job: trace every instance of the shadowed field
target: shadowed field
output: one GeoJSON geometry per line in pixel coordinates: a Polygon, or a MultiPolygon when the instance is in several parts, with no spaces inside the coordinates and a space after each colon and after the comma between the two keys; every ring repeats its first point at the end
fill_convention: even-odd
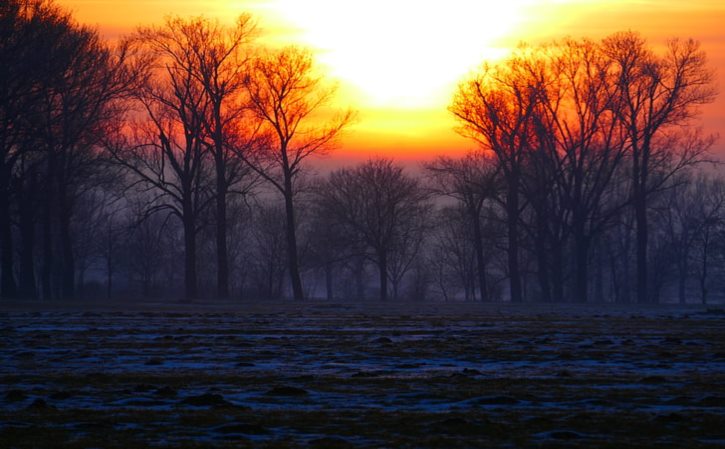
{"type": "Polygon", "coordinates": [[[594,312],[583,309],[552,309],[540,307],[530,314],[514,308],[463,306],[396,307],[392,310],[346,306],[276,304],[264,306],[150,308],[134,311],[109,308],[96,310],[4,307],[0,320],[0,447],[264,447],[360,448],[571,447],[722,447],[725,443],[725,315],[720,310],[616,309],[594,312]]]}

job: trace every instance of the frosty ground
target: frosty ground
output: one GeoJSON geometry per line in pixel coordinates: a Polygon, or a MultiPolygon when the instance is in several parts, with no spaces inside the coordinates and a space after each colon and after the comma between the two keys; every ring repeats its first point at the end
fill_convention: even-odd
{"type": "Polygon", "coordinates": [[[721,308],[591,308],[437,304],[419,305],[369,306],[316,303],[299,304],[153,305],[140,306],[116,305],[0,304],[0,447],[200,447],[323,448],[636,447],[723,447],[725,443],[725,314],[721,308]]]}

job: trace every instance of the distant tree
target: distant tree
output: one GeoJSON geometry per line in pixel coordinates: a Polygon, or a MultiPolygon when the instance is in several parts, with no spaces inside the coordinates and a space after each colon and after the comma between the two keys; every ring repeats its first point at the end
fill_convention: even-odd
{"type": "Polygon", "coordinates": [[[710,293],[710,287],[712,275],[715,270],[716,251],[718,246],[718,240],[722,235],[725,228],[725,181],[721,178],[709,179],[704,177],[698,180],[694,190],[693,200],[696,204],[696,226],[695,267],[695,271],[700,289],[700,300],[702,304],[707,304],[710,293]]]}
{"type": "Polygon", "coordinates": [[[304,162],[309,156],[327,154],[333,147],[336,139],[351,119],[351,112],[326,120],[321,118],[333,95],[334,89],[326,88],[321,77],[316,74],[310,52],[291,47],[280,50],[270,50],[259,55],[254,59],[251,72],[246,81],[250,109],[259,122],[259,134],[267,139],[257,152],[239,154],[243,159],[277,191],[282,195],[285,207],[287,260],[294,298],[299,301],[304,297],[299,264],[295,209],[296,183],[304,162]]]}
{"type": "Polygon", "coordinates": [[[426,212],[429,207],[426,193],[417,179],[405,174],[402,167],[395,165],[390,159],[374,159],[353,168],[346,168],[335,171],[316,189],[318,206],[343,227],[351,245],[364,245],[370,260],[377,266],[379,274],[380,299],[384,301],[388,299],[388,280],[398,283],[412,261],[420,246],[421,233],[425,225],[426,212]]]}
{"type": "Polygon", "coordinates": [[[125,271],[130,283],[140,287],[140,294],[145,298],[153,297],[159,293],[160,282],[165,268],[172,272],[176,270],[176,256],[173,251],[173,232],[169,229],[172,225],[169,215],[159,214],[148,215],[148,201],[144,198],[147,194],[130,197],[128,210],[122,228],[126,237],[121,241],[122,245],[120,258],[125,261],[125,271]]]}
{"type": "Polygon", "coordinates": [[[693,197],[694,181],[689,174],[678,181],[676,186],[666,192],[662,199],[662,205],[657,208],[660,212],[664,238],[664,243],[670,250],[670,258],[669,262],[673,264],[677,279],[677,300],[682,304],[687,303],[687,285],[693,270],[693,255],[698,226],[696,209],[701,199],[693,197]]]}
{"type": "Polygon", "coordinates": [[[256,209],[253,236],[254,247],[252,261],[252,283],[257,294],[262,299],[278,299],[282,296],[284,284],[283,283],[287,266],[286,231],[284,217],[285,212],[282,207],[275,205],[260,205],[256,209]]]}
{"type": "Polygon", "coordinates": [[[419,192],[419,198],[411,199],[413,204],[417,202],[417,211],[414,204],[408,205],[410,209],[410,215],[401,217],[398,226],[397,238],[393,240],[387,263],[388,267],[388,272],[394,300],[400,299],[401,287],[403,280],[422,255],[423,251],[423,244],[430,228],[430,205],[424,204],[425,197],[423,192],[419,192]]]}
{"type": "MultiPolygon", "coordinates": [[[[452,299],[453,293],[458,287],[462,287],[465,301],[471,301],[475,299],[475,290],[476,276],[481,274],[477,271],[477,250],[474,245],[470,244],[473,237],[472,232],[475,228],[470,225],[469,212],[464,205],[458,205],[441,209],[434,222],[430,245],[437,274],[437,284],[440,292],[446,301],[452,299]]],[[[487,296],[487,292],[482,293],[487,296]]]]}
{"type": "Polygon", "coordinates": [[[457,199],[462,205],[472,231],[471,238],[476,257],[477,276],[481,301],[488,301],[486,275],[486,262],[487,258],[484,252],[482,214],[485,204],[496,197],[498,188],[497,183],[499,168],[497,161],[491,156],[477,151],[460,159],[454,159],[446,157],[440,157],[433,162],[426,165],[426,169],[430,175],[434,192],[457,199]]]}
{"type": "Polygon", "coordinates": [[[321,270],[324,277],[325,285],[326,299],[331,302],[334,298],[334,285],[337,272],[342,264],[359,255],[355,253],[356,246],[347,240],[344,227],[336,221],[336,217],[327,209],[319,207],[312,201],[310,207],[312,211],[307,238],[309,247],[308,258],[314,268],[321,270]]]}

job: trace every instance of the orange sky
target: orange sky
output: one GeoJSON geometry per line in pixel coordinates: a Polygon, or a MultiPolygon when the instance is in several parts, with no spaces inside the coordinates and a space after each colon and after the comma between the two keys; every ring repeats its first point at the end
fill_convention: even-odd
{"type": "Polygon", "coordinates": [[[103,34],[111,38],[130,31],[137,25],[160,22],[167,15],[204,15],[230,21],[241,12],[248,11],[256,17],[265,39],[281,43],[293,43],[312,47],[326,71],[340,84],[338,99],[341,106],[358,110],[358,120],[347,133],[335,157],[346,160],[367,158],[369,154],[383,154],[399,158],[424,159],[432,154],[458,153],[474,145],[455,134],[454,121],[446,109],[457,81],[484,60],[503,56],[521,41],[534,43],[568,35],[597,38],[613,32],[629,29],[639,31],[654,44],[662,44],[669,37],[693,37],[701,42],[718,74],[719,99],[704,109],[703,121],[706,131],[722,135],[715,150],[725,158],[725,3],[721,0],[495,0],[97,0],[58,0],[60,4],[70,8],[80,22],[97,25],[103,34]]]}

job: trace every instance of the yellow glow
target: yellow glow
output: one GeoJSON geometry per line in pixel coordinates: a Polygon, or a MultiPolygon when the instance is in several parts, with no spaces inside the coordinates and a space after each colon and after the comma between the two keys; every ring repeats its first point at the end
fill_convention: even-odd
{"type": "Polygon", "coordinates": [[[331,76],[343,80],[357,101],[364,106],[406,108],[417,108],[448,103],[450,88],[461,76],[481,62],[482,58],[501,56],[506,50],[494,48],[495,41],[510,32],[521,18],[520,12],[525,0],[491,1],[451,0],[444,2],[400,0],[333,1],[319,0],[278,0],[275,6],[282,18],[299,29],[300,40],[318,50],[320,62],[329,68],[331,76]]]}
{"type": "MultiPolygon", "coordinates": [[[[308,0],[55,0],[71,9],[80,22],[97,25],[105,36],[113,38],[129,32],[137,25],[160,24],[166,15],[190,16],[203,14],[230,23],[240,12],[250,12],[260,22],[260,41],[271,44],[308,46],[314,51],[325,76],[339,81],[338,106],[357,109],[359,120],[348,132],[336,156],[346,158],[375,153],[414,158],[461,151],[476,145],[454,133],[455,121],[446,109],[459,80],[483,61],[502,58],[521,41],[535,43],[565,36],[598,38],[610,33],[629,29],[639,31],[655,45],[661,45],[669,36],[693,37],[702,41],[714,68],[719,72],[721,95],[717,102],[704,108],[704,124],[707,131],[725,135],[725,42],[722,25],[725,21],[725,2],[719,0],[308,0]]],[[[725,154],[725,139],[721,139],[717,151],[725,154]]]]}

